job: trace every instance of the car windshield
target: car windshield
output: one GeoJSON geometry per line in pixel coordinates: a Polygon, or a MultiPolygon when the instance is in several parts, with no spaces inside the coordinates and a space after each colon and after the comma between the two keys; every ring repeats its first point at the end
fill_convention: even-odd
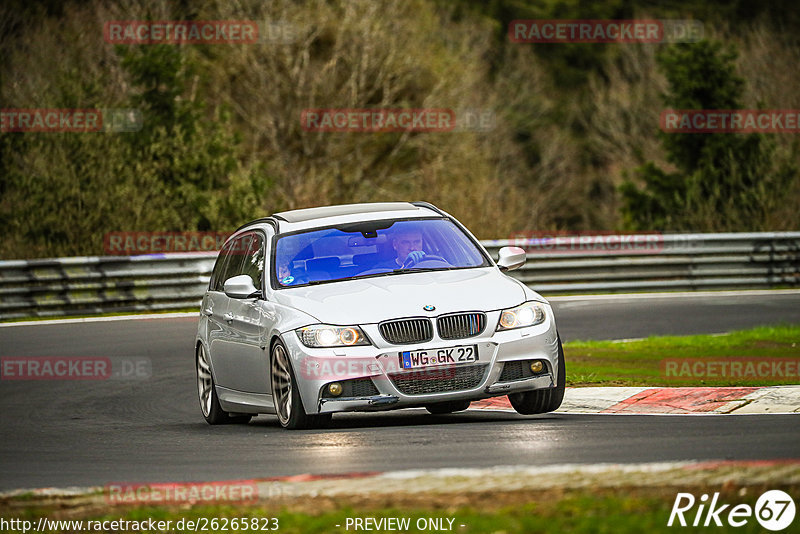
{"type": "Polygon", "coordinates": [[[472,240],[451,220],[442,218],[370,221],[346,224],[332,228],[318,229],[279,236],[276,242],[272,275],[277,287],[288,287],[362,277],[409,273],[422,270],[445,270],[486,266],[490,264],[472,240]]]}

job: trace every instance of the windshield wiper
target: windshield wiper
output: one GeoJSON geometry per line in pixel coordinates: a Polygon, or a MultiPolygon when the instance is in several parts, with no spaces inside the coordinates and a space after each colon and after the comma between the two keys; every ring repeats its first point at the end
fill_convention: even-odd
{"type": "Polygon", "coordinates": [[[425,268],[414,268],[396,269],[391,272],[391,274],[411,273],[418,272],[424,272],[445,271],[459,269],[462,267],[443,267],[437,268],[427,267],[425,268]]]}
{"type": "Polygon", "coordinates": [[[301,285],[318,285],[328,283],[360,279],[364,279],[383,276],[422,272],[448,271],[451,270],[462,269],[465,267],[445,267],[443,268],[412,268],[388,270],[384,272],[374,273],[363,275],[354,275],[346,277],[326,280],[313,280],[301,285]]]}
{"type": "Polygon", "coordinates": [[[363,279],[393,274],[393,271],[387,271],[385,272],[375,273],[364,275],[354,275],[346,277],[333,279],[329,280],[322,280],[311,282],[309,284],[316,284],[330,282],[346,281],[348,280],[363,279]]]}

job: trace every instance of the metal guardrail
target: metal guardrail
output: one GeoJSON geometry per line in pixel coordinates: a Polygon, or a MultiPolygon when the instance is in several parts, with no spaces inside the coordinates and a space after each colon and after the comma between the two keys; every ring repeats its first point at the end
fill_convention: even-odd
{"type": "MultiPolygon", "coordinates": [[[[540,235],[536,238],[483,241],[484,245],[496,259],[499,247],[508,245],[526,247],[528,260],[525,266],[511,274],[544,295],[674,290],[704,290],[708,289],[800,287],[800,232],[774,233],[680,234],[641,234],[637,236],[600,235],[592,236],[540,235]]],[[[0,261],[0,319],[192,308],[198,307],[217,253],[184,253],[126,257],[116,256],[0,261]]]]}
{"type": "Polygon", "coordinates": [[[637,236],[622,236],[608,235],[569,237],[556,236],[524,240],[499,240],[482,242],[494,256],[500,247],[510,245],[528,247],[527,265],[512,274],[532,288],[544,294],[583,293],[604,293],[664,290],[687,291],[696,290],[800,287],[800,231],[774,233],[658,234],[641,234],[637,236]],[[627,244],[624,238],[632,238],[627,244]]]}
{"type": "Polygon", "coordinates": [[[103,313],[199,308],[200,299],[208,284],[209,276],[215,261],[216,253],[166,255],[83,257],[53,259],[0,261],[0,319],[73,315],[87,315],[103,313]]]}

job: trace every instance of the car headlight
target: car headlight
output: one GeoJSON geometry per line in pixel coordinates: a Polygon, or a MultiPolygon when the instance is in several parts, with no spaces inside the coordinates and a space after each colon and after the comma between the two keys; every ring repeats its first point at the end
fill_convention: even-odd
{"type": "Polygon", "coordinates": [[[345,346],[370,345],[370,341],[358,326],[350,326],[344,327],[325,325],[312,325],[295,330],[301,341],[305,346],[313,348],[345,346]]]}
{"type": "Polygon", "coordinates": [[[545,309],[542,304],[534,302],[529,302],[520,306],[502,311],[500,317],[497,329],[499,331],[532,326],[543,323],[545,319],[545,309]]]}

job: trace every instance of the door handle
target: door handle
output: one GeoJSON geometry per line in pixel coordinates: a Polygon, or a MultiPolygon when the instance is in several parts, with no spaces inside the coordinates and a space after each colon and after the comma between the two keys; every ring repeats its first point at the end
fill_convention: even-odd
{"type": "Polygon", "coordinates": [[[233,320],[234,316],[232,313],[228,312],[223,315],[223,319],[229,323],[231,323],[233,320]]]}
{"type": "Polygon", "coordinates": [[[202,315],[209,316],[211,316],[212,315],[212,311],[209,309],[202,309],[201,311],[202,315]]]}

